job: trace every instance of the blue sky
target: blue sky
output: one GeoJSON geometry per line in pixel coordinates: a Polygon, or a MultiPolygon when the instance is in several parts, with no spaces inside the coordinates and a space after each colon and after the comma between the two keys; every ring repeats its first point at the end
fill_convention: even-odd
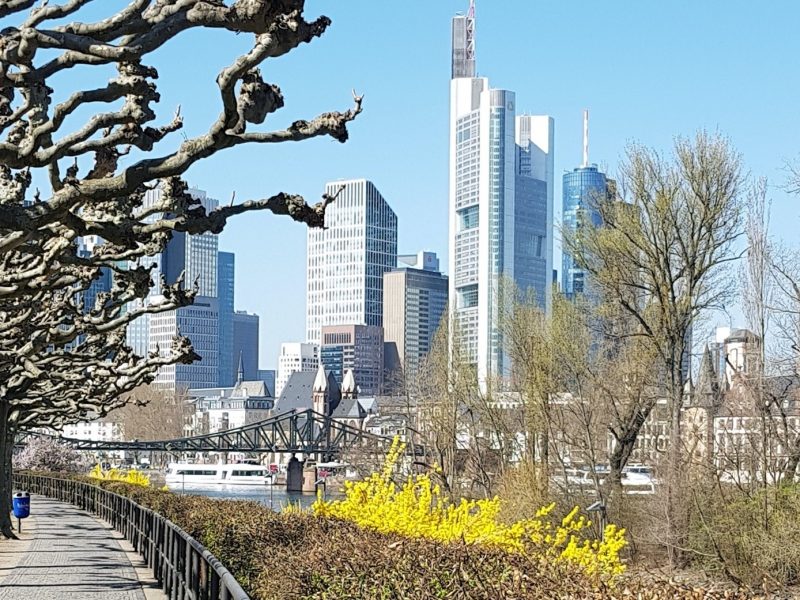
{"type": "MultiPolygon", "coordinates": [[[[491,85],[516,91],[519,110],[555,117],[556,206],[560,207],[561,173],[581,162],[581,109],[591,110],[591,161],[607,167],[611,175],[627,142],[634,141],[667,150],[676,134],[692,135],[698,128],[718,129],[730,137],[752,174],[770,178],[774,235],[797,245],[798,200],[779,189],[786,182],[785,161],[800,158],[800,86],[798,73],[800,2],[789,0],[763,2],[674,0],[669,2],[549,0],[477,0],[477,58],[479,75],[489,77],[491,85]]],[[[326,139],[291,145],[237,148],[207,160],[187,173],[190,183],[227,202],[235,189],[237,200],[264,197],[281,190],[300,193],[316,201],[328,179],[365,177],[374,181],[399,216],[399,251],[434,250],[446,265],[447,231],[447,159],[450,17],[467,8],[468,0],[308,0],[307,15],[327,14],[334,22],[324,37],[262,67],[264,78],[282,87],[287,106],[266,122],[273,128],[328,110],[349,108],[352,88],[365,95],[364,112],[351,127],[351,140],[345,145],[326,139]]],[[[275,368],[279,342],[303,339],[305,307],[305,229],[285,219],[261,213],[237,218],[221,236],[220,249],[236,252],[236,306],[261,315],[261,368],[275,368]]],[[[182,105],[186,135],[199,134],[220,112],[214,77],[225,64],[250,47],[251,38],[220,32],[193,32],[174,41],[150,60],[160,71],[161,115],[167,120],[178,103],[182,105]]]]}

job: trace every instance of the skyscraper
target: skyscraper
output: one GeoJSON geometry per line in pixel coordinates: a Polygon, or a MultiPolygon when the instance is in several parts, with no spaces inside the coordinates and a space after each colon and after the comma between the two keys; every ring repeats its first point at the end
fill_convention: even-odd
{"type": "Polygon", "coordinates": [[[369,180],[357,179],[326,184],[326,193],[337,198],[325,212],[325,228],[308,229],[307,310],[307,342],[318,344],[321,340],[321,328],[326,325],[359,325],[382,326],[383,302],[383,273],[395,267],[397,260],[397,217],[375,186],[369,180]]]}
{"type": "Polygon", "coordinates": [[[452,78],[450,85],[450,179],[449,183],[450,245],[450,303],[457,326],[451,342],[459,344],[468,360],[476,365],[480,381],[509,375],[511,365],[505,353],[499,319],[503,308],[500,289],[503,279],[510,279],[523,289],[533,289],[543,306],[547,309],[552,258],[553,120],[547,116],[516,116],[516,97],[513,91],[489,88],[488,79],[475,77],[475,9],[473,1],[466,16],[456,16],[453,20],[452,78]]]}
{"type": "Polygon", "coordinates": [[[233,350],[234,364],[243,366],[244,381],[253,381],[258,379],[259,345],[259,315],[249,314],[244,311],[236,311],[233,316],[233,350]]]}
{"type": "Polygon", "coordinates": [[[320,361],[326,370],[332,373],[339,384],[343,382],[344,373],[349,370],[353,371],[355,382],[363,395],[372,396],[381,393],[383,382],[383,329],[378,326],[356,325],[322,326],[322,343],[320,347],[320,361]]]}
{"type": "MultiPolygon", "coordinates": [[[[584,111],[584,128],[583,161],[582,165],[563,175],[563,187],[562,224],[565,236],[578,236],[582,227],[599,226],[602,222],[597,206],[600,201],[609,197],[611,188],[610,181],[596,166],[589,164],[588,149],[588,111],[584,111]]],[[[562,257],[562,289],[566,297],[572,298],[576,295],[588,292],[587,272],[579,266],[565,247],[562,257]]]]}
{"type": "MultiPolygon", "coordinates": [[[[157,258],[158,271],[153,270],[152,275],[158,281],[159,273],[163,275],[167,284],[174,284],[182,274],[184,288],[197,287],[198,292],[193,305],[150,316],[146,341],[141,338],[137,329],[136,343],[143,345],[144,341],[149,351],[168,352],[174,336],[180,335],[188,337],[191,341],[195,351],[203,359],[195,363],[164,366],[159,371],[154,382],[157,387],[170,391],[185,389],[217,387],[219,380],[219,355],[220,349],[218,283],[218,236],[212,232],[194,235],[176,231],[165,249],[157,258]]],[[[218,201],[208,197],[204,191],[190,188],[189,192],[209,213],[217,208],[218,201]]],[[[146,302],[153,303],[160,301],[160,285],[152,290],[146,302]]],[[[147,193],[155,193],[153,200],[157,201],[160,190],[154,190],[147,193]]]]}
{"type": "Polygon", "coordinates": [[[390,385],[415,382],[421,362],[431,349],[434,337],[447,307],[448,278],[439,272],[435,253],[420,252],[414,265],[420,265],[415,268],[403,266],[384,274],[384,320],[385,363],[390,385]]]}
{"type": "Polygon", "coordinates": [[[233,386],[236,381],[236,372],[238,353],[234,352],[234,324],[233,326],[235,299],[234,295],[235,283],[235,254],[227,252],[218,252],[217,282],[219,305],[219,377],[218,386],[223,387],[233,386]]]}
{"type": "MultiPolygon", "coordinates": [[[[139,317],[129,324],[126,331],[126,341],[136,354],[143,357],[149,352],[149,344],[150,314],[144,314],[139,317]]],[[[160,295],[161,254],[154,256],[144,256],[135,261],[129,263],[129,268],[150,268],[150,276],[154,285],[150,290],[147,298],[135,300],[129,304],[129,309],[140,308],[148,303],[152,297],[160,295]]],[[[146,192],[141,210],[145,211],[150,209],[161,201],[161,190],[157,188],[146,192]]],[[[155,213],[145,217],[144,222],[149,223],[155,222],[163,214],[155,213]]]]}
{"type": "Polygon", "coordinates": [[[283,390],[293,373],[298,372],[316,372],[319,367],[319,347],[317,344],[305,343],[282,343],[278,363],[274,394],[276,398],[280,397],[283,390]]]}
{"type": "MultiPolygon", "coordinates": [[[[149,343],[151,352],[159,350],[163,353],[168,351],[174,337],[179,334],[189,338],[196,353],[200,356],[202,360],[189,364],[177,364],[162,366],[157,373],[154,386],[165,391],[172,392],[188,389],[217,387],[219,372],[218,362],[219,358],[219,309],[217,297],[197,296],[193,304],[179,309],[152,315],[150,321],[149,343]]],[[[159,301],[154,297],[153,302],[159,301]]]]}

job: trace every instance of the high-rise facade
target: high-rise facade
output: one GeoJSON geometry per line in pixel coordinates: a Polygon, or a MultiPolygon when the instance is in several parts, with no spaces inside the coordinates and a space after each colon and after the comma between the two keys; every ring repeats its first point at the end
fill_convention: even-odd
{"type": "Polygon", "coordinates": [[[397,217],[373,183],[363,179],[327,183],[325,192],[337,198],[328,207],[325,214],[325,228],[308,229],[307,307],[306,336],[309,343],[320,343],[323,325],[359,325],[382,326],[383,300],[383,273],[395,267],[397,259],[397,217]]]}
{"type": "Polygon", "coordinates": [[[235,364],[241,365],[245,382],[258,380],[259,346],[259,315],[249,314],[244,311],[236,311],[233,316],[233,355],[235,364]]]}
{"type": "Polygon", "coordinates": [[[447,307],[448,289],[448,277],[439,272],[435,253],[421,252],[414,264],[423,268],[400,267],[384,274],[384,357],[389,387],[401,384],[413,385],[418,375],[420,364],[431,349],[435,335],[447,307]]]}
{"type": "Polygon", "coordinates": [[[301,343],[295,342],[281,344],[274,393],[276,398],[280,397],[281,393],[289,380],[292,374],[296,372],[316,372],[319,367],[319,345],[310,343],[301,343]]]}
{"type": "Polygon", "coordinates": [[[273,369],[259,369],[258,371],[257,380],[264,382],[268,389],[273,395],[275,398],[275,388],[277,371],[273,369]]]}
{"type": "MultiPolygon", "coordinates": [[[[158,279],[163,276],[167,284],[172,285],[182,276],[184,289],[198,289],[193,305],[162,313],[150,315],[147,321],[147,333],[146,338],[140,326],[128,331],[128,339],[151,352],[158,350],[163,354],[169,352],[173,339],[179,335],[188,337],[201,360],[190,364],[169,365],[160,368],[154,383],[158,388],[174,392],[182,389],[209,388],[218,386],[220,371],[220,331],[219,327],[220,309],[218,294],[218,236],[212,233],[194,234],[175,232],[163,252],[148,263],[157,265],[151,275],[157,284],[145,302],[154,303],[161,301],[161,291],[158,279]]],[[[218,201],[208,197],[204,191],[192,188],[188,191],[209,213],[217,208],[218,201]]],[[[160,199],[160,189],[148,192],[152,197],[146,197],[145,204],[156,202],[160,199]]]]}
{"type": "Polygon", "coordinates": [[[501,295],[502,282],[508,279],[524,290],[533,290],[545,308],[549,305],[549,286],[552,270],[553,119],[547,116],[516,115],[516,96],[513,91],[489,88],[488,79],[475,77],[475,11],[473,2],[466,16],[456,16],[453,21],[452,79],[450,84],[449,273],[449,301],[456,326],[450,341],[459,344],[466,359],[475,364],[482,385],[490,379],[509,377],[511,366],[504,349],[500,321],[506,300],[501,295]]]}
{"type": "MultiPolygon", "coordinates": [[[[562,224],[564,235],[577,239],[582,228],[600,226],[602,221],[598,208],[598,203],[608,198],[613,188],[609,179],[596,165],[590,165],[588,161],[588,111],[584,111],[584,148],[582,165],[563,175],[562,193],[563,197],[562,210],[562,224]]],[[[577,295],[589,292],[588,273],[576,262],[575,258],[565,246],[562,256],[562,290],[567,298],[573,298],[577,295]]]]}
{"type": "Polygon", "coordinates": [[[235,300],[235,254],[228,252],[219,252],[217,267],[217,284],[219,304],[219,380],[217,385],[221,387],[231,387],[236,381],[236,370],[238,353],[234,353],[234,327],[233,323],[235,300]]]}
{"type": "Polygon", "coordinates": [[[383,328],[378,326],[356,325],[322,326],[322,342],[320,348],[320,361],[326,371],[331,372],[341,385],[345,372],[351,370],[361,394],[367,396],[373,396],[381,393],[383,382],[383,328]]]}
{"type": "MultiPolygon", "coordinates": [[[[219,306],[217,297],[197,296],[193,304],[179,309],[152,315],[150,321],[149,343],[151,352],[158,350],[164,353],[169,351],[173,339],[179,334],[190,339],[195,352],[200,356],[202,360],[189,364],[177,364],[162,366],[159,370],[154,381],[154,386],[165,391],[174,392],[188,389],[217,387],[219,372],[219,306]]],[[[153,302],[159,301],[154,297],[153,302]]]]}
{"type": "MultiPolygon", "coordinates": [[[[146,356],[149,351],[149,333],[151,314],[143,314],[128,325],[126,332],[126,342],[138,356],[146,356]]],[[[129,304],[128,310],[139,308],[148,303],[152,297],[160,295],[161,254],[154,256],[144,256],[129,264],[129,268],[149,268],[151,279],[154,285],[150,290],[147,298],[135,300],[129,304]]],[[[141,210],[146,212],[161,201],[161,190],[157,188],[146,191],[141,210]]],[[[147,223],[152,223],[162,216],[160,212],[146,216],[144,220],[147,223]]]]}

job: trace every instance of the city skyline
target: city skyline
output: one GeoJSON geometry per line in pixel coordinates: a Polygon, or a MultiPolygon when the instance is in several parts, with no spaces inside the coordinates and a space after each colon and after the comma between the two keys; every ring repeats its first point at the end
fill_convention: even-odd
{"type": "MultiPolygon", "coordinates": [[[[768,5],[754,21],[746,4],[724,12],[684,2],[661,8],[590,6],[569,2],[535,8],[522,1],[501,6],[477,0],[479,74],[491,74],[493,85],[515,89],[525,110],[550,113],[556,118],[555,198],[561,198],[561,174],[581,163],[581,110],[592,110],[592,156],[611,178],[626,143],[633,140],[667,150],[675,134],[691,135],[698,128],[718,129],[729,135],[753,174],[769,176],[772,186],[774,232],[787,240],[797,220],[789,214],[793,202],[780,187],[785,183],[784,161],[798,155],[794,138],[800,119],[787,99],[797,96],[793,79],[775,76],[774,56],[796,54],[798,44],[788,29],[793,15],[800,15],[800,6],[786,1],[768,5]],[[726,33],[746,25],[759,44],[737,45],[726,33]],[[535,75],[513,75],[513,66],[519,59],[536,61],[535,75]],[[716,83],[733,81],[742,73],[752,83],[731,98],[730,87],[716,83]],[[570,87],[560,83],[572,72],[581,75],[570,87]],[[542,25],[533,38],[528,34],[533,19],[542,25]],[[633,73],[644,73],[633,87],[629,82],[633,73]],[[661,24],[656,32],[646,28],[654,20],[661,24]],[[669,75],[668,90],[657,83],[669,75]],[[640,48],[635,54],[627,51],[631,43],[640,48]],[[639,31],[651,32],[645,44],[639,31]],[[515,11],[515,19],[507,19],[509,9],[515,11]],[[608,35],[617,30],[628,35],[608,35]]],[[[235,150],[214,159],[214,169],[189,172],[190,181],[217,197],[228,198],[234,188],[242,200],[283,189],[319,199],[325,181],[342,177],[368,177],[375,181],[399,215],[399,251],[432,250],[447,262],[446,149],[447,87],[441,83],[450,71],[449,33],[452,14],[467,10],[466,0],[435,3],[410,2],[406,12],[416,31],[414,49],[405,53],[403,27],[380,32],[362,31],[360,24],[385,14],[385,6],[309,6],[310,11],[327,13],[334,21],[329,33],[316,43],[324,50],[303,52],[274,64],[276,80],[290,92],[293,104],[276,116],[285,121],[306,117],[340,99],[345,106],[351,86],[366,94],[364,118],[354,125],[351,143],[342,148],[321,141],[304,150],[302,162],[291,149],[282,156],[267,156],[268,178],[245,179],[250,158],[235,150]],[[308,68],[326,93],[320,99],[304,98],[303,90],[311,83],[296,78],[297,69],[308,68]],[[356,33],[365,45],[380,37],[387,41],[373,54],[343,42],[356,33]],[[414,71],[416,84],[403,89],[391,83],[401,67],[414,71]],[[388,145],[386,134],[398,120],[403,120],[403,135],[388,145]],[[409,221],[424,210],[428,217],[410,226],[409,221]],[[223,180],[214,175],[222,170],[230,174],[223,180]],[[413,142],[425,151],[410,151],[413,142]]],[[[287,225],[266,214],[234,222],[220,239],[220,248],[238,253],[243,271],[265,272],[261,281],[237,281],[238,306],[262,315],[261,366],[275,367],[280,340],[303,339],[305,309],[302,305],[304,282],[290,277],[304,270],[305,227],[287,225]],[[274,281],[282,282],[281,294],[275,292],[274,281]],[[285,306],[289,296],[297,305],[285,306]],[[248,247],[260,249],[245,256],[248,247]]],[[[169,81],[179,96],[204,93],[186,72],[169,81]]],[[[202,123],[216,115],[216,105],[207,102],[188,123],[202,123]]],[[[218,61],[208,48],[209,62],[215,69],[218,61]]],[[[560,201],[556,201],[556,223],[560,220],[560,201]]],[[[560,266],[558,249],[553,264],[560,266]]]]}

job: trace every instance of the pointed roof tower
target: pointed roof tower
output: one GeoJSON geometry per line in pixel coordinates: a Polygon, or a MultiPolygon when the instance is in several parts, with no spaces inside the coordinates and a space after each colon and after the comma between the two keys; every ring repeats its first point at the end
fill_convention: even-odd
{"type": "Polygon", "coordinates": [[[328,381],[326,373],[323,365],[320,365],[315,379],[313,384],[312,391],[315,392],[325,392],[328,387],[328,381]]]}
{"type": "Polygon", "coordinates": [[[242,351],[240,351],[237,373],[237,384],[241,384],[244,378],[244,373],[243,360],[242,351]]]}
{"type": "Polygon", "coordinates": [[[695,400],[693,404],[704,407],[710,408],[718,405],[720,394],[720,390],[711,352],[708,346],[706,346],[702,358],[698,374],[698,381],[694,391],[695,400]]]}
{"type": "Polygon", "coordinates": [[[350,368],[345,373],[342,383],[341,390],[343,396],[355,397],[357,394],[357,389],[355,380],[353,372],[350,368]]]}

